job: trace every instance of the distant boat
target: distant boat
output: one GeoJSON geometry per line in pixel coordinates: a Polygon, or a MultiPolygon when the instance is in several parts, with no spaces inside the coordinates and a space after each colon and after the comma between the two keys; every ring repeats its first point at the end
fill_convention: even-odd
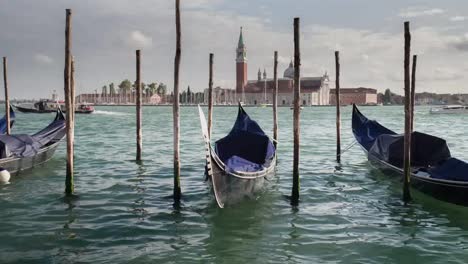
{"type": "Polygon", "coordinates": [[[274,105],[272,104],[262,104],[259,106],[264,107],[271,107],[274,105]]]}
{"type": "MultiPolygon", "coordinates": [[[[294,110],[294,107],[290,107],[290,110],[294,110]]],[[[300,110],[304,109],[303,108],[303,106],[300,106],[300,110]]]]}
{"type": "Polygon", "coordinates": [[[261,191],[272,179],[275,173],[276,159],[276,150],[271,139],[267,136],[257,123],[249,117],[239,103],[237,118],[232,129],[227,136],[215,142],[214,148],[212,148],[208,132],[206,119],[200,106],[199,107],[199,112],[202,131],[206,147],[206,169],[207,179],[211,184],[214,195],[219,207],[222,208],[227,204],[233,204],[239,201],[245,197],[253,197],[261,191]]]}
{"type": "Polygon", "coordinates": [[[437,107],[431,108],[430,111],[431,114],[468,114],[468,106],[458,105],[445,105],[447,106],[437,107]]]}
{"type": "Polygon", "coordinates": [[[21,134],[5,135],[0,135],[0,167],[6,169],[13,175],[14,175],[21,171],[32,168],[49,160],[53,155],[60,142],[65,136],[65,119],[63,113],[58,108],[55,119],[47,127],[32,135],[21,134]]]}
{"type": "MultiPolygon", "coordinates": [[[[411,148],[411,186],[437,199],[448,202],[461,205],[468,206],[468,163],[451,156],[450,151],[445,140],[434,136],[418,132],[412,132],[411,148]]],[[[392,173],[397,175],[400,179],[403,175],[403,158],[404,136],[393,131],[383,126],[376,121],[370,120],[360,112],[356,106],[353,106],[352,121],[352,131],[356,140],[361,146],[366,153],[370,163],[385,173],[392,175],[392,173]]]]}
{"type": "MultiPolygon", "coordinates": [[[[18,105],[12,105],[19,111],[25,113],[51,113],[56,112],[59,107],[64,112],[66,112],[64,102],[60,102],[49,100],[40,100],[39,102],[33,103],[26,103],[18,105]]],[[[75,107],[75,113],[89,114],[94,112],[94,107],[90,105],[86,104],[77,104],[75,107]]]]}

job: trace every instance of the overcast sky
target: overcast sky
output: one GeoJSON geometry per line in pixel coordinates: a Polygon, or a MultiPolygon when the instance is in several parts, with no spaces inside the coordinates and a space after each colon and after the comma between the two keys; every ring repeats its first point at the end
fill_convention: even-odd
{"type": "MultiPolygon", "coordinates": [[[[418,55],[417,90],[444,93],[467,93],[468,67],[468,0],[392,0],[329,0],[325,1],[305,0],[181,0],[182,36],[181,89],[191,86],[192,90],[201,91],[208,85],[208,55],[212,51],[215,55],[215,85],[235,88],[235,50],[241,25],[244,29],[244,39],[247,47],[248,69],[249,79],[255,79],[258,68],[266,68],[268,75],[272,77],[273,51],[278,50],[280,57],[279,71],[281,76],[293,54],[293,17],[301,17],[302,76],[320,76],[327,70],[330,76],[334,76],[334,50],[340,50],[342,64],[341,87],[372,87],[382,91],[389,88],[401,94],[403,83],[403,21],[411,21],[412,43],[412,52],[418,55]]],[[[65,8],[73,8],[73,52],[76,62],[77,93],[91,92],[111,82],[117,82],[126,78],[135,80],[135,49],[142,49],[142,76],[144,82],[165,82],[172,91],[175,47],[174,0],[0,0],[0,56],[7,56],[9,61],[9,79],[11,98],[30,98],[49,97],[54,89],[63,95],[64,40],[65,8]]]]}

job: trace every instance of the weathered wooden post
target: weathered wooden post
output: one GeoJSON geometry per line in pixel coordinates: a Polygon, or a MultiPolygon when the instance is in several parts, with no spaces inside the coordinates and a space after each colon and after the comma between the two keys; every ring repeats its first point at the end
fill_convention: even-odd
{"type": "Polygon", "coordinates": [[[411,165],[411,109],[410,80],[410,53],[411,37],[409,27],[409,22],[404,22],[404,37],[405,41],[404,52],[404,77],[405,99],[405,122],[404,145],[404,174],[403,195],[403,199],[405,203],[409,202],[411,199],[410,189],[411,165]]]}
{"type": "Polygon", "coordinates": [[[179,202],[181,197],[180,174],[179,146],[180,144],[179,139],[180,135],[179,126],[180,125],[179,118],[179,98],[180,100],[179,91],[179,74],[181,51],[181,36],[180,13],[180,0],[175,0],[175,7],[176,29],[176,48],[174,68],[174,88],[173,111],[173,126],[174,148],[174,188],[173,192],[174,200],[177,204],[179,202]]]}
{"type": "MultiPolygon", "coordinates": [[[[74,110],[75,108],[75,84],[75,63],[74,56],[71,56],[70,71],[70,96],[71,104],[73,107],[74,110]]],[[[73,127],[72,134],[72,140],[74,143],[74,129],[75,111],[73,111],[71,112],[72,116],[72,123],[73,127]]]]}
{"type": "Polygon", "coordinates": [[[411,84],[411,127],[411,132],[415,131],[414,130],[414,114],[415,96],[415,90],[416,74],[417,56],[418,55],[413,55],[412,71],[411,84]]]}
{"type": "Polygon", "coordinates": [[[141,162],[142,150],[142,127],[141,129],[142,123],[142,100],[141,77],[141,54],[140,50],[136,50],[136,106],[136,146],[136,160],[137,162],[141,162]]]}
{"type": "Polygon", "coordinates": [[[212,125],[213,99],[213,57],[214,57],[213,53],[210,53],[209,56],[209,76],[208,95],[208,134],[210,137],[211,138],[212,125]]]}
{"type": "Polygon", "coordinates": [[[74,192],[74,184],[73,180],[74,172],[74,163],[73,134],[74,131],[73,122],[74,109],[72,96],[74,95],[74,90],[73,92],[71,88],[75,86],[70,83],[72,82],[71,77],[73,78],[74,72],[72,71],[71,42],[71,21],[72,13],[71,9],[66,9],[66,17],[65,40],[65,59],[64,82],[64,89],[66,109],[66,123],[67,145],[67,154],[66,177],[66,184],[65,191],[66,195],[72,195],[74,192]]]}
{"type": "Polygon", "coordinates": [[[277,103],[278,83],[277,71],[278,61],[278,53],[276,50],[274,53],[274,60],[273,87],[273,134],[274,144],[275,148],[277,148],[278,134],[278,124],[277,103]]]}
{"type": "Polygon", "coordinates": [[[336,86],[335,90],[336,112],[336,159],[339,164],[341,161],[341,127],[340,106],[340,66],[339,55],[339,51],[335,51],[336,76],[335,85],[336,86]]]}
{"type": "Polygon", "coordinates": [[[11,132],[10,121],[10,107],[8,89],[7,70],[7,58],[5,57],[3,57],[3,70],[4,82],[5,102],[5,111],[7,130],[7,132],[8,136],[11,132]]]}
{"type": "Polygon", "coordinates": [[[291,200],[291,204],[294,206],[298,205],[299,201],[299,190],[300,186],[299,181],[299,165],[300,143],[300,33],[299,29],[300,23],[298,16],[294,20],[294,86],[294,105],[293,122],[294,140],[293,163],[293,183],[291,200]]]}

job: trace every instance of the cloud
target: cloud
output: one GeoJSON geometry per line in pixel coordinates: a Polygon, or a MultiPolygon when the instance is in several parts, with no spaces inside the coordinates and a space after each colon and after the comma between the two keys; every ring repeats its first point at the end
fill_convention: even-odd
{"type": "Polygon", "coordinates": [[[445,13],[445,10],[438,8],[427,9],[423,9],[418,7],[410,7],[400,11],[399,15],[400,17],[409,18],[424,16],[430,16],[434,15],[441,14],[445,13]]]}
{"type": "Polygon", "coordinates": [[[53,63],[53,59],[50,57],[44,54],[39,53],[34,55],[34,60],[39,63],[44,64],[49,64],[53,63]]]}
{"type": "Polygon", "coordinates": [[[452,18],[451,16],[450,21],[455,22],[464,21],[468,19],[468,17],[464,16],[455,16],[453,17],[452,18]]]}
{"type": "Polygon", "coordinates": [[[434,73],[433,76],[434,80],[444,81],[453,80],[458,80],[462,78],[463,78],[463,74],[462,74],[457,70],[452,68],[446,67],[438,67],[434,69],[434,73]]]}
{"type": "Polygon", "coordinates": [[[138,30],[134,30],[127,36],[126,37],[126,42],[130,47],[137,48],[143,48],[150,47],[152,44],[152,38],[148,36],[145,35],[145,34],[138,30]]]}

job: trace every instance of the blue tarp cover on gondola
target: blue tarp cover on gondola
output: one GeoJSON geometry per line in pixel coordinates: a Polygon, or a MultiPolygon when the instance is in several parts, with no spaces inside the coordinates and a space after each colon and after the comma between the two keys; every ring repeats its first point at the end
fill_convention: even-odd
{"type": "MultiPolygon", "coordinates": [[[[0,119],[0,134],[5,134],[7,132],[7,128],[6,115],[0,119]]],[[[10,127],[12,127],[14,123],[15,119],[15,113],[12,107],[10,105],[10,127]]]]}
{"type": "MultiPolygon", "coordinates": [[[[352,122],[353,132],[358,142],[367,150],[369,154],[388,163],[400,168],[403,166],[404,146],[404,135],[398,134],[381,125],[377,122],[369,119],[360,113],[356,106],[353,106],[353,113],[352,122]]],[[[424,167],[433,166],[451,157],[450,152],[445,140],[434,136],[418,132],[412,132],[411,161],[411,165],[417,167],[424,167]]]]}
{"type": "Polygon", "coordinates": [[[429,172],[432,178],[436,178],[441,179],[457,181],[468,181],[468,165],[466,162],[459,160],[455,158],[450,158],[439,166],[430,169],[429,172]]]}
{"type": "Polygon", "coordinates": [[[232,171],[253,172],[262,170],[263,168],[268,166],[274,156],[275,148],[272,142],[256,122],[250,118],[241,106],[239,106],[238,116],[232,129],[228,135],[215,143],[215,152],[221,160],[226,166],[225,170],[232,171]]]}
{"type": "MultiPolygon", "coordinates": [[[[413,132],[411,142],[411,166],[418,167],[424,167],[433,166],[451,157],[450,152],[445,140],[434,136],[418,132],[413,132]]],[[[383,134],[378,136],[372,145],[369,150],[369,155],[372,155],[397,167],[402,167],[404,158],[404,135],[397,135],[383,134]]]]}
{"type": "Polygon", "coordinates": [[[12,156],[17,157],[28,157],[33,156],[44,146],[55,140],[59,140],[63,138],[65,134],[65,120],[62,112],[59,109],[53,122],[43,129],[36,133],[32,135],[23,134],[9,135],[0,135],[0,158],[4,158],[12,156]]]}

